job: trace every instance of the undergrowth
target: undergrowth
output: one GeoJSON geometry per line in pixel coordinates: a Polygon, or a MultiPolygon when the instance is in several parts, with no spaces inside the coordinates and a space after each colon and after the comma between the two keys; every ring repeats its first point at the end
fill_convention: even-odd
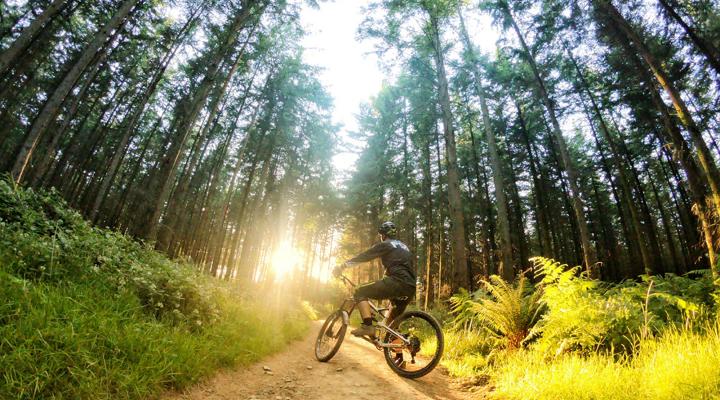
{"type": "Polygon", "coordinates": [[[492,397],[500,399],[607,399],[628,400],[645,399],[664,400],[687,399],[720,399],[720,375],[717,370],[720,360],[720,333],[717,325],[700,334],[683,330],[668,330],[658,339],[646,339],[638,341],[638,350],[635,355],[618,358],[604,353],[594,353],[587,355],[569,353],[553,359],[547,359],[538,352],[519,352],[510,356],[493,371],[495,389],[492,397]]]}
{"type": "Polygon", "coordinates": [[[482,378],[490,397],[502,399],[720,399],[720,375],[715,367],[720,361],[720,320],[717,315],[717,286],[708,271],[697,271],[687,276],[643,276],[640,280],[611,284],[590,279],[576,268],[571,268],[549,259],[536,258],[535,263],[542,279],[531,290],[524,279],[512,286],[493,278],[475,293],[460,293],[451,299],[454,319],[446,333],[446,351],[443,363],[452,375],[463,378],[482,378]]]}
{"type": "Polygon", "coordinates": [[[0,180],[0,398],[33,399],[142,399],[155,397],[167,389],[184,387],[210,374],[218,368],[247,363],[280,349],[289,341],[302,335],[308,326],[308,319],[298,306],[268,305],[261,301],[262,296],[198,274],[191,265],[173,261],[121,234],[92,227],[52,192],[38,192],[17,188],[8,180],[0,180]]]}

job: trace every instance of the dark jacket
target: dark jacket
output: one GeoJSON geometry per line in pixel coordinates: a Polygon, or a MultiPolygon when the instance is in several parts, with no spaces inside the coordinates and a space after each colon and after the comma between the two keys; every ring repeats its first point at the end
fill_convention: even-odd
{"type": "Polygon", "coordinates": [[[386,239],[346,262],[349,266],[360,263],[370,261],[376,258],[380,257],[385,270],[385,275],[396,279],[403,283],[410,285],[415,286],[416,282],[416,274],[413,265],[413,257],[407,246],[402,242],[396,239],[386,239]]]}

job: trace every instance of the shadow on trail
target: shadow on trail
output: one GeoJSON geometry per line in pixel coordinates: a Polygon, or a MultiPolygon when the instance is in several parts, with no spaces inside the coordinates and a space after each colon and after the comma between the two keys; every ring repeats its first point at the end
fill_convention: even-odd
{"type": "Polygon", "coordinates": [[[450,385],[450,379],[443,371],[441,366],[423,377],[414,380],[400,377],[394,373],[386,363],[383,352],[378,350],[366,341],[354,337],[348,332],[343,345],[334,359],[327,364],[336,364],[341,367],[345,366],[356,367],[363,370],[365,375],[370,382],[380,388],[387,386],[396,388],[400,385],[404,386],[407,390],[416,392],[431,399],[459,400],[468,398],[468,394],[457,393],[450,385]]]}

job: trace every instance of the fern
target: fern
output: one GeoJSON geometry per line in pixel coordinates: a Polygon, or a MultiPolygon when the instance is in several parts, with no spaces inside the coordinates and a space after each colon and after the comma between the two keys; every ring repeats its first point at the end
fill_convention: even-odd
{"type": "Polygon", "coordinates": [[[631,334],[639,331],[644,321],[641,301],[636,301],[626,296],[606,296],[607,286],[596,280],[589,279],[578,267],[571,268],[554,260],[542,258],[534,258],[535,267],[543,278],[541,284],[543,290],[542,303],[547,306],[547,312],[531,334],[540,337],[537,346],[543,353],[556,355],[571,350],[595,350],[602,347],[627,349],[631,348],[628,338],[631,334]]]}
{"type": "Polygon", "coordinates": [[[483,289],[473,294],[462,291],[451,299],[453,306],[452,310],[456,317],[454,322],[455,326],[465,329],[471,329],[478,325],[495,341],[498,346],[508,349],[517,349],[525,344],[531,330],[542,314],[544,308],[540,301],[541,291],[536,291],[523,275],[515,284],[506,282],[497,276],[491,276],[489,281],[481,281],[483,289]]]}
{"type": "Polygon", "coordinates": [[[468,330],[472,330],[477,322],[476,314],[472,310],[472,306],[474,303],[473,298],[473,294],[462,288],[460,288],[458,292],[450,298],[451,307],[450,308],[451,313],[455,316],[452,322],[452,326],[456,329],[468,330]]]}

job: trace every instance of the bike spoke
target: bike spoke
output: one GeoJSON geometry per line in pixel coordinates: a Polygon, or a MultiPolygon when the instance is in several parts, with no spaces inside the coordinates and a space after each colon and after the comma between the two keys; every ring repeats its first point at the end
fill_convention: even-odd
{"type": "Polygon", "coordinates": [[[323,325],[322,329],[316,341],[315,348],[316,357],[321,361],[327,361],[333,356],[339,347],[344,337],[345,327],[342,318],[340,314],[332,314],[323,325]]]}
{"type": "MultiPolygon", "coordinates": [[[[390,354],[393,362],[397,368],[407,372],[413,372],[422,370],[432,363],[433,359],[437,356],[439,356],[437,343],[438,339],[436,331],[428,321],[422,318],[414,317],[409,317],[399,322],[395,330],[411,343],[409,345],[405,345],[400,348],[390,349],[390,354]]],[[[389,334],[389,342],[396,344],[400,344],[404,342],[400,339],[389,334]]]]}

